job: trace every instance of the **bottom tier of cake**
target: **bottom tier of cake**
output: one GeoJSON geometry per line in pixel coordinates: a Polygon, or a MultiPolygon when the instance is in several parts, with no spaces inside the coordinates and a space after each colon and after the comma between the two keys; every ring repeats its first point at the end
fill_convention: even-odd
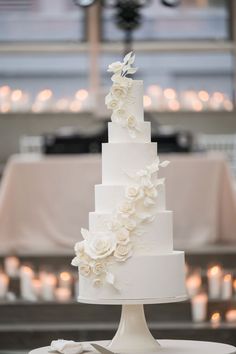
{"type": "Polygon", "coordinates": [[[180,251],[173,251],[175,252],[155,255],[133,255],[130,259],[123,263],[115,263],[110,266],[110,270],[114,274],[118,290],[111,285],[105,284],[98,288],[93,286],[91,279],[80,275],[79,301],[86,303],[105,303],[110,304],[137,303],[155,303],[181,301],[186,298],[185,283],[185,271],[184,252],[180,251]]]}

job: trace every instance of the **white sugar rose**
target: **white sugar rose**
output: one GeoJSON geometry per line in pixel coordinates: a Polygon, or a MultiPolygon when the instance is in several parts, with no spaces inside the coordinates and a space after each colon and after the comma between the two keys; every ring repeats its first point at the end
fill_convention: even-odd
{"type": "Polygon", "coordinates": [[[114,97],[115,98],[118,100],[123,99],[127,96],[128,90],[128,86],[122,84],[122,85],[116,82],[114,82],[111,88],[111,93],[114,97]]]}
{"type": "Polygon", "coordinates": [[[124,66],[124,63],[122,63],[118,61],[116,62],[115,62],[111,64],[108,66],[108,70],[106,71],[114,73],[121,72],[124,66]]]}
{"type": "Polygon", "coordinates": [[[143,194],[143,192],[142,188],[138,185],[131,185],[126,188],[126,196],[128,199],[135,200],[135,201],[141,198],[142,198],[143,194]]]}
{"type": "Polygon", "coordinates": [[[114,255],[118,262],[119,261],[124,261],[132,255],[132,244],[130,243],[126,244],[118,244],[115,251],[114,255]]]}
{"type": "Polygon", "coordinates": [[[115,217],[110,221],[108,222],[106,226],[107,226],[108,230],[112,231],[113,232],[117,231],[122,225],[120,221],[115,217]]]}
{"type": "Polygon", "coordinates": [[[158,193],[157,190],[158,189],[154,186],[150,186],[152,187],[148,187],[144,188],[144,192],[146,196],[152,198],[156,198],[158,193]]]}
{"type": "Polygon", "coordinates": [[[122,217],[126,218],[135,213],[135,208],[134,204],[130,201],[126,200],[128,201],[125,201],[119,206],[118,211],[121,215],[122,217]]]}
{"type": "Polygon", "coordinates": [[[90,276],[91,270],[91,268],[89,264],[81,264],[79,267],[79,271],[80,275],[85,276],[83,277],[87,277],[90,276]]]}
{"type": "Polygon", "coordinates": [[[106,268],[105,270],[105,266],[104,263],[100,262],[96,262],[93,267],[93,270],[94,274],[99,275],[100,275],[105,272],[106,268]]]}
{"type": "Polygon", "coordinates": [[[112,122],[119,124],[124,127],[125,127],[126,123],[126,111],[124,109],[120,108],[118,109],[116,109],[113,113],[111,117],[112,122]]]}
{"type": "Polygon", "coordinates": [[[128,128],[131,129],[135,129],[137,126],[137,118],[136,120],[135,116],[131,115],[129,117],[128,115],[127,121],[126,123],[128,128]]]}
{"type": "Polygon", "coordinates": [[[98,234],[94,234],[90,239],[85,241],[85,253],[93,259],[101,259],[107,257],[112,254],[116,247],[116,239],[115,235],[111,232],[107,232],[109,233],[98,234]]]}
{"type": "Polygon", "coordinates": [[[97,287],[97,288],[102,286],[102,282],[100,278],[95,278],[93,281],[93,286],[96,287],[97,287]]]}
{"type": "Polygon", "coordinates": [[[129,230],[128,230],[124,227],[123,227],[119,229],[116,234],[117,240],[119,244],[127,244],[130,240],[130,234],[129,230]]]}
{"type": "Polygon", "coordinates": [[[137,225],[136,221],[129,218],[127,219],[125,219],[124,222],[124,226],[127,230],[131,232],[132,231],[137,227],[137,225]]]}
{"type": "Polygon", "coordinates": [[[79,258],[82,258],[84,254],[84,241],[80,241],[82,242],[77,242],[75,245],[74,249],[76,254],[79,258]]]}
{"type": "Polygon", "coordinates": [[[108,109],[113,110],[117,110],[120,106],[119,102],[110,94],[109,94],[106,96],[105,103],[108,109]]]}

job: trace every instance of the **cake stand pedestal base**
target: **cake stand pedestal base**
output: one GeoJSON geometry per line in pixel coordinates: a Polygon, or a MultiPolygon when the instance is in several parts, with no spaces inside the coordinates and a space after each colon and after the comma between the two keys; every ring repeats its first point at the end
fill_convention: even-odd
{"type": "Polygon", "coordinates": [[[161,348],[159,343],[157,342],[149,331],[145,317],[143,305],[122,305],[122,310],[120,322],[118,329],[108,348],[110,350],[116,353],[155,353],[159,352],[161,348]]]}
{"type": "MultiPolygon", "coordinates": [[[[230,345],[218,343],[208,342],[193,341],[175,340],[159,340],[161,350],[157,353],[170,354],[236,354],[236,348],[230,345]]],[[[29,354],[49,354],[50,347],[43,347],[31,351],[29,354]]],[[[109,341],[97,341],[96,343],[101,345],[105,347],[108,346],[109,341]]],[[[94,350],[85,354],[98,354],[98,352],[94,350]]],[[[143,352],[143,354],[150,354],[147,352],[143,352]]],[[[135,351],[132,353],[135,354],[135,351]]]]}

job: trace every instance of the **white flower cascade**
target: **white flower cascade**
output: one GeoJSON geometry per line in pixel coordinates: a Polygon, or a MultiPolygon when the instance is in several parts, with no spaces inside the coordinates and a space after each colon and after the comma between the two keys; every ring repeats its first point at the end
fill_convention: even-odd
{"type": "Polygon", "coordinates": [[[114,82],[108,94],[105,99],[105,103],[108,109],[112,110],[111,120],[122,127],[127,129],[131,137],[134,138],[136,137],[136,133],[140,130],[138,122],[134,115],[130,115],[127,111],[126,104],[132,102],[132,98],[130,94],[130,90],[134,81],[130,78],[127,78],[126,75],[130,74],[134,74],[137,70],[137,68],[133,68],[131,67],[135,60],[135,56],[132,51],[124,57],[123,62],[115,62],[109,65],[108,72],[114,73],[110,79],[114,82]]]}
{"type": "Polygon", "coordinates": [[[76,243],[75,248],[76,257],[72,261],[72,266],[79,266],[79,273],[85,277],[90,277],[95,287],[99,287],[106,283],[113,285],[118,290],[119,288],[116,279],[109,269],[109,266],[116,262],[123,262],[132,256],[135,246],[135,238],[143,233],[141,227],[143,224],[153,222],[156,213],[155,210],[156,200],[158,196],[158,186],[164,184],[164,179],[158,179],[153,175],[158,171],[160,167],[165,167],[170,163],[167,161],[160,162],[158,156],[155,161],[150,165],[134,174],[127,174],[132,182],[126,188],[125,197],[121,204],[114,211],[110,222],[106,224],[107,231],[95,233],[82,228],[81,233],[84,239],[83,241],[76,243]]]}

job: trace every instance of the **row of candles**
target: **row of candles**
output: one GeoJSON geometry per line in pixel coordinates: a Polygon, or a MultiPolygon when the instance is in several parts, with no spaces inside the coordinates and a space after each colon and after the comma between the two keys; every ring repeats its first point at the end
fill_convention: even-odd
{"type": "Polygon", "coordinates": [[[78,90],[73,96],[72,98],[65,98],[56,99],[54,94],[52,90],[48,89],[44,89],[38,92],[33,99],[28,92],[20,89],[12,89],[8,86],[2,86],[0,89],[0,113],[21,112],[31,112],[35,113],[48,112],[74,112],[87,111],[91,108],[90,106],[89,95],[87,90],[83,89],[78,90]]]}
{"type": "MultiPolygon", "coordinates": [[[[0,113],[19,112],[29,112],[38,113],[47,111],[56,112],[75,112],[90,111],[93,109],[91,96],[86,89],[80,89],[70,98],[63,97],[57,100],[52,90],[48,89],[43,89],[32,99],[29,93],[20,89],[12,89],[6,85],[1,87],[0,88],[0,113]]],[[[210,93],[205,90],[187,90],[179,92],[172,88],[163,88],[157,85],[150,85],[147,89],[143,98],[144,108],[150,111],[179,111],[183,110],[188,111],[194,111],[198,112],[211,110],[212,111],[220,111],[224,110],[228,111],[232,111],[234,107],[231,99],[225,94],[221,92],[216,92],[210,93]]]]}
{"type": "MultiPolygon", "coordinates": [[[[236,297],[236,280],[230,272],[225,272],[223,268],[219,265],[214,265],[209,267],[206,274],[207,278],[207,289],[208,290],[204,289],[202,277],[200,270],[196,270],[187,272],[186,283],[186,287],[190,298],[192,314],[192,318],[194,322],[203,322],[207,320],[208,310],[208,299],[214,300],[229,300],[236,297]]],[[[232,322],[236,323],[236,308],[234,309],[229,309],[225,314],[225,318],[226,322],[232,323],[232,322]]],[[[222,319],[222,315],[219,311],[212,313],[210,320],[213,325],[219,325],[222,319]]]]}
{"type": "Polygon", "coordinates": [[[52,301],[65,302],[69,301],[73,298],[75,289],[75,296],[77,296],[78,282],[69,271],[63,271],[57,274],[47,270],[42,270],[37,273],[34,270],[30,265],[21,264],[19,259],[14,256],[9,256],[4,259],[4,267],[0,272],[0,299],[15,300],[17,295],[9,289],[11,279],[19,279],[20,297],[21,299],[29,301],[36,301],[40,300],[47,301],[52,301]]]}

